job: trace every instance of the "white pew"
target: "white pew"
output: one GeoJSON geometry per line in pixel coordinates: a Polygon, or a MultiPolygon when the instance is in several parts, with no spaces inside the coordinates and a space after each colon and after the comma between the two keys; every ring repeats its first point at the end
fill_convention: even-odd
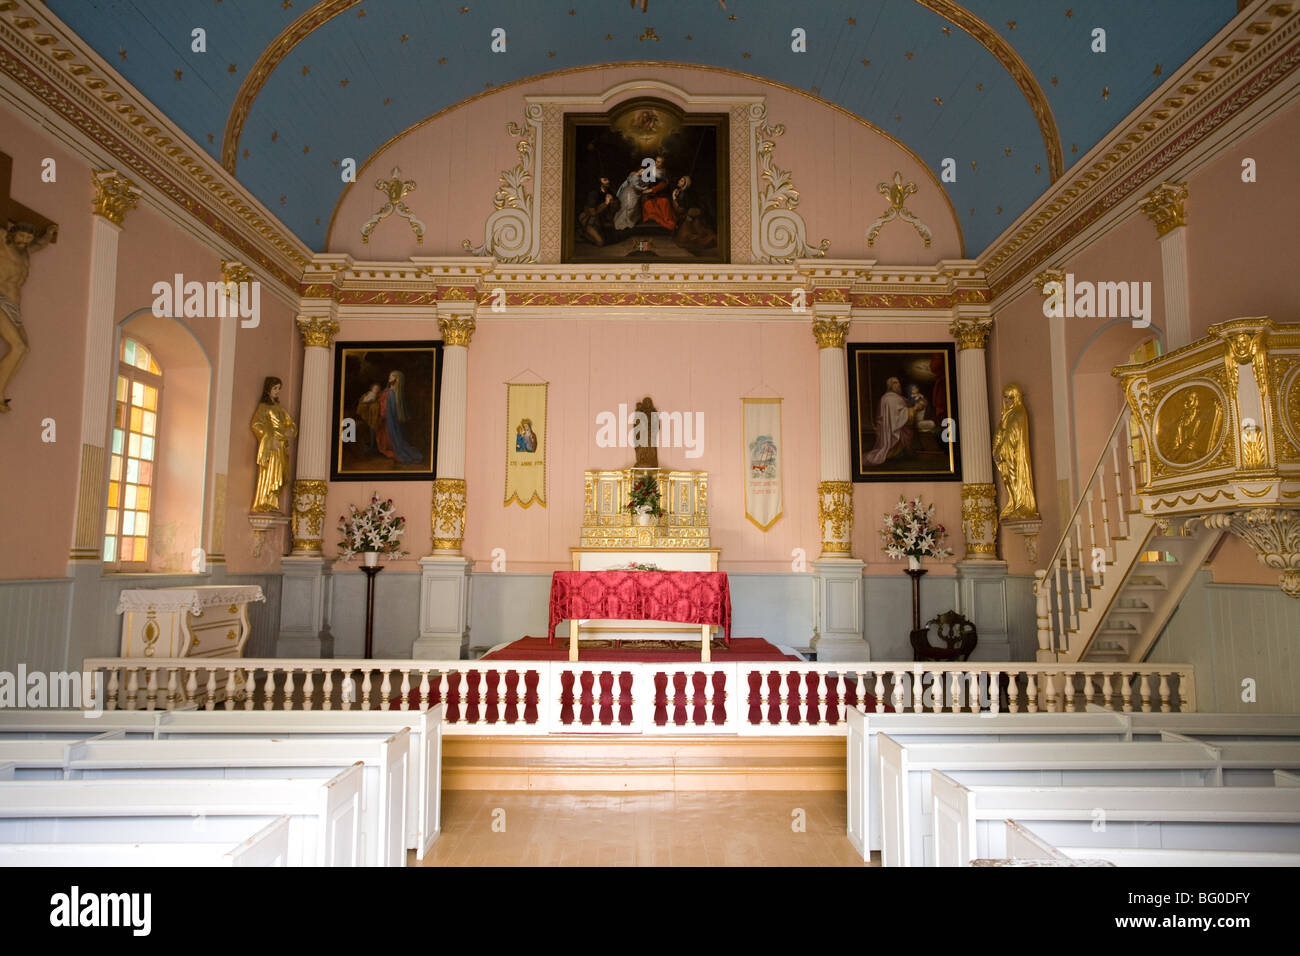
{"type": "Polygon", "coordinates": [[[282,867],[288,865],[290,818],[281,816],[232,849],[226,842],[174,843],[37,843],[0,845],[0,866],[45,867],[75,867],[98,866],[125,867],[154,866],[179,867],[219,866],[226,867],[282,867]]]}
{"type": "Polygon", "coordinates": [[[329,776],[360,761],[364,766],[360,846],[360,859],[369,866],[404,866],[406,809],[409,763],[409,730],[405,728],[380,742],[371,737],[280,740],[228,738],[142,741],[89,740],[68,745],[64,773],[69,779],[210,777],[239,778],[329,776]]]}
{"type": "Polygon", "coordinates": [[[271,824],[281,815],[289,818],[289,861],[296,865],[357,866],[363,765],[357,764],[323,782],[319,779],[195,780],[157,779],[68,780],[0,780],[0,843],[192,843],[196,833],[213,842],[243,840],[251,825],[271,824]]]}
{"type": "Polygon", "coordinates": [[[1300,865],[1300,854],[1294,853],[1224,850],[1196,850],[1136,848],[1108,846],[1055,847],[1033,832],[1032,827],[1007,819],[1005,839],[1007,857],[1014,859],[1049,860],[1067,865],[1084,860],[1103,860],[1120,867],[1279,867],[1300,865]]]}
{"type": "Polygon", "coordinates": [[[1170,734],[1164,742],[1076,742],[1065,748],[1054,742],[956,744],[900,742],[883,733],[878,739],[882,816],[882,864],[888,866],[930,865],[932,833],[930,814],[930,770],[941,770],[968,785],[1109,786],[1272,786],[1274,768],[1300,768],[1300,742],[1260,743],[1229,741],[1216,746],[1170,734]]]}
{"type": "Polygon", "coordinates": [[[108,730],[121,729],[129,736],[146,735],[152,736],[162,711],[109,711],[97,716],[87,716],[85,711],[68,709],[0,709],[0,740],[50,738],[62,736],[89,737],[108,730]]]}
{"type": "Polygon", "coordinates": [[[966,786],[938,770],[932,771],[935,863],[941,866],[965,866],[975,859],[1007,857],[1005,821],[1030,822],[1038,836],[1053,846],[1067,845],[1092,854],[1091,845],[1102,843],[1130,848],[1300,852],[1300,791],[1290,788],[1258,787],[1044,787],[966,786]],[[1093,828],[1103,818],[1105,830],[1093,828]]]}
{"type": "Polygon", "coordinates": [[[159,738],[201,738],[263,736],[295,740],[325,737],[372,737],[390,734],[404,727],[410,727],[410,764],[405,846],[416,850],[418,859],[422,860],[440,833],[441,803],[442,718],[445,707],[440,703],[419,711],[161,711],[156,722],[159,738]]]}
{"type": "Polygon", "coordinates": [[[898,739],[915,738],[931,741],[1003,741],[1041,739],[1062,742],[1081,740],[1158,740],[1162,732],[1172,731],[1213,742],[1217,740],[1262,738],[1278,742],[1290,739],[1300,741],[1300,715],[1274,715],[1151,713],[1116,712],[1090,706],[1086,712],[1055,714],[926,714],[904,713],[893,714],[861,713],[851,707],[847,714],[847,830],[850,841],[865,860],[873,850],[882,850],[880,788],[873,780],[878,766],[877,733],[885,732],[898,739]]]}
{"type": "Polygon", "coordinates": [[[91,736],[76,737],[72,735],[42,738],[0,739],[0,764],[11,762],[16,770],[26,771],[22,774],[25,779],[43,778],[63,779],[69,748],[74,744],[87,741],[120,740],[124,738],[124,733],[120,728],[91,736]]]}

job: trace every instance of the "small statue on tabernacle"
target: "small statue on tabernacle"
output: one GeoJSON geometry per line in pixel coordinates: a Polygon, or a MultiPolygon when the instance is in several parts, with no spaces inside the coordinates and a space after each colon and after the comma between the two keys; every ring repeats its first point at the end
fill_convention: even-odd
{"type": "Polygon", "coordinates": [[[297,425],[280,402],[281,380],[275,377],[265,377],[262,396],[250,426],[258,439],[257,468],[257,481],[254,501],[251,510],[256,513],[280,513],[280,491],[287,477],[289,464],[288,441],[297,435],[297,425]]]}
{"type": "Polygon", "coordinates": [[[657,447],[654,443],[657,432],[657,413],[651,398],[648,396],[636,405],[636,413],[634,417],[633,442],[635,449],[635,458],[634,469],[658,469],[657,447]]]}

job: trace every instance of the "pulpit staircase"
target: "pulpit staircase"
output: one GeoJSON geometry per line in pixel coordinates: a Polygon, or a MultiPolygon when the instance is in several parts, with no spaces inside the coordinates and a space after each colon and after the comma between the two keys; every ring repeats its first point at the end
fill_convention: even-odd
{"type": "Polygon", "coordinates": [[[1129,410],[1123,410],[1045,568],[1036,573],[1039,661],[1143,662],[1223,532],[1189,522],[1176,529],[1169,521],[1142,514],[1137,491],[1146,462],[1136,459],[1129,433],[1129,410]]]}

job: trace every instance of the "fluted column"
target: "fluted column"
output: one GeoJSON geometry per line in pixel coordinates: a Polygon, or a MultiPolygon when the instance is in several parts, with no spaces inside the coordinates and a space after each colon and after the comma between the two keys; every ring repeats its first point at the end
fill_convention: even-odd
{"type": "Polygon", "coordinates": [[[432,546],[435,554],[461,554],[466,517],[466,489],[465,476],[468,348],[476,326],[473,315],[440,315],[438,320],[444,344],[438,431],[437,476],[434,482],[431,518],[432,546]]]}
{"type": "Polygon", "coordinates": [[[91,177],[94,190],[89,266],[90,274],[84,353],[78,494],[74,535],[70,557],[72,561],[102,561],[104,521],[105,482],[107,470],[105,445],[114,376],[117,366],[114,318],[118,240],[126,213],[137,206],[139,190],[132,182],[110,169],[94,172],[91,177]]]}
{"type": "Polygon", "coordinates": [[[949,327],[958,347],[957,370],[960,419],[957,424],[962,468],[962,514],[967,560],[997,560],[997,511],[993,472],[987,391],[986,344],[993,323],[987,319],[957,319],[949,327]]]}
{"type": "Polygon", "coordinates": [[[1189,282],[1187,259],[1185,205],[1188,195],[1186,183],[1162,182],[1145,197],[1139,208],[1155,225],[1161,246],[1165,320],[1165,346],[1167,351],[1189,344],[1192,339],[1190,315],[1189,282]]]}
{"type": "Polygon", "coordinates": [[[833,318],[813,320],[813,333],[819,349],[820,409],[820,481],[818,491],[823,557],[851,557],[851,542],[853,523],[853,502],[850,461],[847,367],[844,351],[844,342],[849,326],[848,322],[838,322],[833,318]]]}
{"type": "MultiPolygon", "coordinates": [[[[1049,314],[1045,316],[1048,325],[1052,390],[1052,412],[1054,459],[1056,479],[1055,502],[1058,515],[1070,515],[1074,504],[1073,477],[1074,473],[1071,398],[1072,390],[1069,383],[1064,314],[1049,314]]],[[[1061,269],[1045,269],[1033,278],[1033,285],[1046,300],[1057,288],[1063,289],[1066,273],[1061,269]]]]}
{"type": "Polygon", "coordinates": [[[296,320],[304,345],[303,370],[295,478],[293,483],[292,554],[298,556],[319,556],[322,552],[323,526],[329,469],[330,435],[330,350],[340,327],[333,316],[304,316],[296,320]]]}

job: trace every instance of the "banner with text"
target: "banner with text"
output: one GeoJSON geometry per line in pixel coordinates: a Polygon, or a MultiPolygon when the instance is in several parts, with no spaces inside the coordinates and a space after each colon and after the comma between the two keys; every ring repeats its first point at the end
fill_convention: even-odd
{"type": "Polygon", "coordinates": [[[525,509],[535,501],[546,506],[547,397],[548,383],[544,383],[507,384],[507,438],[505,506],[515,500],[525,509]]]}
{"type": "Polygon", "coordinates": [[[781,468],[781,398],[744,398],[742,402],[742,453],[744,457],[745,491],[745,508],[747,518],[761,530],[767,531],[783,514],[782,492],[783,478],[781,468]]]}

